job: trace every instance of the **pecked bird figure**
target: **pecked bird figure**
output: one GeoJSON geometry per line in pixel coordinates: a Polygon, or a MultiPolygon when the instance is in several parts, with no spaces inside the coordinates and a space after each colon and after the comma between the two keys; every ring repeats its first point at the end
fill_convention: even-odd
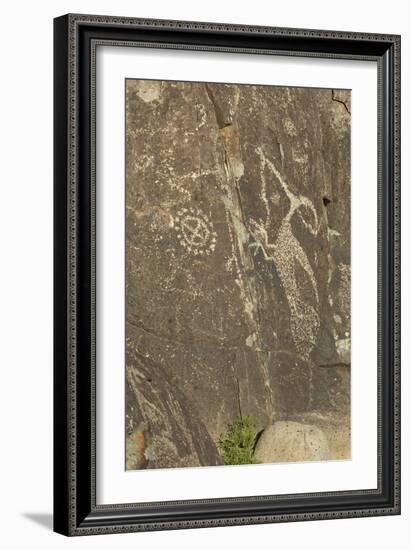
{"type": "Polygon", "coordinates": [[[267,230],[264,225],[252,219],[250,223],[249,231],[255,241],[248,246],[255,249],[255,255],[260,249],[266,261],[272,261],[276,268],[284,290],[290,309],[290,328],[296,350],[302,358],[307,359],[316,343],[320,325],[318,312],[319,300],[317,284],[315,276],[307,255],[292,230],[292,219],[297,215],[309,233],[317,236],[319,228],[318,216],[313,203],[306,197],[292,193],[280,173],[271,161],[267,159],[261,149],[257,149],[261,162],[269,168],[280,183],[289,201],[289,209],[282,221],[276,239],[271,244],[268,239],[267,230]],[[313,298],[308,301],[304,299],[297,280],[297,271],[298,267],[308,280],[313,298]]]}

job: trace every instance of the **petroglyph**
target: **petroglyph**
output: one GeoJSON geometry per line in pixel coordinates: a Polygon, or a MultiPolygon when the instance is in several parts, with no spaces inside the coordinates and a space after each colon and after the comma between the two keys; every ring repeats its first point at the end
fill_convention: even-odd
{"type": "Polygon", "coordinates": [[[207,113],[204,105],[201,104],[197,106],[197,116],[199,123],[197,129],[199,129],[203,127],[206,123],[207,119],[207,113]]]}
{"type": "Polygon", "coordinates": [[[346,318],[349,318],[350,312],[350,297],[351,275],[351,266],[341,263],[338,266],[338,268],[340,283],[337,294],[339,305],[342,312],[346,318]]]}
{"type": "Polygon", "coordinates": [[[314,273],[307,256],[300,243],[293,233],[291,223],[293,215],[299,215],[303,224],[312,235],[317,235],[319,228],[317,212],[313,204],[307,197],[293,194],[272,161],[267,158],[260,147],[256,151],[263,165],[268,167],[280,183],[290,203],[289,209],[282,222],[276,239],[273,243],[269,243],[266,229],[263,224],[257,222],[253,219],[250,220],[250,232],[255,241],[249,244],[249,248],[254,248],[256,253],[261,250],[266,261],[273,261],[279,274],[289,305],[291,314],[290,321],[292,335],[297,351],[303,358],[307,359],[316,343],[320,324],[319,316],[316,309],[310,304],[303,300],[296,276],[296,267],[299,263],[310,281],[317,308],[319,303],[318,289],[314,273]],[[312,215],[306,219],[307,213],[312,215]]]}
{"type": "Polygon", "coordinates": [[[294,137],[297,135],[297,130],[294,123],[291,119],[286,119],[284,122],[284,127],[286,132],[289,136],[294,137]]]}
{"type": "Polygon", "coordinates": [[[174,219],[174,226],[177,232],[177,237],[181,245],[189,252],[191,252],[195,255],[208,255],[215,250],[217,239],[217,235],[213,228],[212,224],[206,215],[197,208],[182,208],[174,219]]]}

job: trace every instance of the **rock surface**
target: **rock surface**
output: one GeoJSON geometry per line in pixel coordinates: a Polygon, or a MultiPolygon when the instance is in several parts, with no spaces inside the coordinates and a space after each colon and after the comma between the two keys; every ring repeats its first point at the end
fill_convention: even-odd
{"type": "Polygon", "coordinates": [[[129,80],[126,85],[126,192],[127,394],[126,427],[132,464],[149,468],[220,463],[216,445],[219,436],[240,414],[254,416],[259,430],[283,420],[313,423],[341,445],[330,444],[330,458],[350,457],[350,92],[340,90],[129,80]],[[144,461],[135,459],[136,447],[129,434],[142,431],[148,446],[144,461]]]}
{"type": "Polygon", "coordinates": [[[255,449],[255,458],[260,462],[265,463],[288,462],[315,461],[330,459],[330,451],[328,441],[326,436],[322,430],[314,425],[302,424],[302,423],[286,421],[279,421],[268,427],[262,432],[255,449]]]}
{"type": "Polygon", "coordinates": [[[126,407],[127,411],[127,440],[126,469],[133,469],[146,467],[157,468],[215,465],[222,464],[216,447],[207,430],[196,412],[195,408],[159,364],[154,363],[150,358],[140,354],[133,345],[129,346],[130,338],[129,334],[127,349],[127,382],[128,386],[126,407]]]}

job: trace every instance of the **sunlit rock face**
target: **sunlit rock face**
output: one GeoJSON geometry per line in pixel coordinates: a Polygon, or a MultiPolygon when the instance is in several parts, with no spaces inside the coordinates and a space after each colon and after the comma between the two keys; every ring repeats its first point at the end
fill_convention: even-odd
{"type": "Polygon", "coordinates": [[[220,464],[217,439],[238,416],[252,415],[260,432],[278,422],[296,422],[325,436],[326,459],[350,458],[350,92],[341,90],[155,81],[126,80],[126,437],[129,468],[158,468],[220,464]]]}

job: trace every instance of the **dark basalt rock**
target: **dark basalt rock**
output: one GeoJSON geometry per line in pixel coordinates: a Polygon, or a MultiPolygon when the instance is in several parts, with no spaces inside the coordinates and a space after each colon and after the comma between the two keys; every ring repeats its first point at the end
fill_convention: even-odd
{"type": "Polygon", "coordinates": [[[130,470],[137,467],[159,468],[222,464],[215,445],[208,432],[199,417],[193,405],[179,389],[177,384],[173,384],[167,372],[158,364],[137,352],[134,346],[128,343],[127,348],[127,384],[128,382],[126,424],[128,448],[128,466],[130,470]],[[135,452],[135,440],[139,443],[138,453],[135,452]],[[130,461],[130,451],[134,455],[130,461]]]}
{"type": "Polygon", "coordinates": [[[219,464],[216,446],[219,436],[239,415],[252,414],[260,430],[280,419],[316,425],[342,442],[332,458],[349,458],[350,358],[350,94],[346,91],[234,85],[128,80],[126,88],[127,159],[126,220],[127,360],[127,434],[143,433],[149,449],[135,467],[163,467],[219,464]]]}

